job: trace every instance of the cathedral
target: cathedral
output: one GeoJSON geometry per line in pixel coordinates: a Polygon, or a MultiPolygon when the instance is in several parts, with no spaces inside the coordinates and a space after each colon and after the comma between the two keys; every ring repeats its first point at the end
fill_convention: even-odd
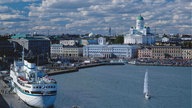
{"type": "Polygon", "coordinates": [[[129,31],[129,33],[127,33],[124,37],[124,44],[147,44],[149,45],[154,43],[155,42],[155,38],[153,34],[150,33],[150,27],[148,27],[144,26],[144,19],[140,14],[136,19],[136,27],[131,27],[129,31]]]}

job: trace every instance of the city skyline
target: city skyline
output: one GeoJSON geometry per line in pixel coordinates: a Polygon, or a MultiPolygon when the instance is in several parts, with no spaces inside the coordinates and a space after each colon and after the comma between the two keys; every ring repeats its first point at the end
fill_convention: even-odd
{"type": "Polygon", "coordinates": [[[100,34],[109,35],[109,27],[112,34],[118,34],[127,33],[130,27],[135,26],[135,18],[141,14],[145,20],[145,25],[151,27],[152,32],[171,34],[181,33],[182,34],[191,34],[192,22],[192,14],[191,12],[192,8],[192,4],[191,0],[155,0],[157,1],[149,0],[92,0],[41,0],[0,0],[0,34],[11,33],[31,33],[36,32],[42,34],[60,34],[64,33],[83,34],[92,32],[95,34],[100,34]]]}

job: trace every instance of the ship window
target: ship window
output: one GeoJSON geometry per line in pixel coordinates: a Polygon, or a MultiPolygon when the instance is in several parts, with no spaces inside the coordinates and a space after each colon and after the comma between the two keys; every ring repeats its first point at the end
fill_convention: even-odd
{"type": "Polygon", "coordinates": [[[35,94],[42,94],[42,92],[40,91],[33,91],[30,93],[35,94]]]}

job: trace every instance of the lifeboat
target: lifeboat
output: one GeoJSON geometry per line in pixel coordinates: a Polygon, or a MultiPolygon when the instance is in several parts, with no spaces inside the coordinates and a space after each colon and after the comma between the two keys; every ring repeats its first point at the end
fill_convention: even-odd
{"type": "Polygon", "coordinates": [[[19,75],[18,80],[24,83],[28,83],[28,80],[25,78],[20,76],[19,75]]]}

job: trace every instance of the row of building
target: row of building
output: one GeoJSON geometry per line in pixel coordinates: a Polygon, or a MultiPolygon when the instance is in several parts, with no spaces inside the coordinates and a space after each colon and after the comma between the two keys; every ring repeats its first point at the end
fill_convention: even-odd
{"type": "Polygon", "coordinates": [[[179,58],[188,59],[192,59],[192,49],[182,49],[181,46],[149,46],[151,47],[147,47],[138,49],[138,58],[153,58],[158,59],[173,58],[179,58]]]}
{"type": "MultiPolygon", "coordinates": [[[[93,58],[91,57],[106,58],[129,58],[127,59],[134,58],[157,58],[161,59],[166,58],[177,58],[192,59],[192,48],[184,49],[180,46],[178,46],[177,41],[171,40],[171,41],[166,37],[162,37],[162,42],[156,40],[156,37],[150,32],[150,28],[144,25],[144,19],[141,15],[136,18],[136,27],[131,27],[128,33],[124,37],[124,44],[107,44],[109,43],[107,39],[103,37],[97,37],[99,38],[89,36],[88,38],[65,39],[59,39],[55,42],[54,37],[52,40],[50,37],[40,36],[15,35],[8,39],[0,39],[0,57],[11,56],[21,56],[21,51],[24,46],[26,58],[34,58],[38,56],[41,62],[47,61],[47,59],[51,57],[52,59],[68,57],[88,57],[93,58]],[[174,42],[176,42],[176,45],[170,45],[174,42]]],[[[190,44],[185,44],[187,45],[191,44],[192,37],[187,38],[182,39],[190,44]]]]}
{"type": "Polygon", "coordinates": [[[74,57],[88,57],[93,58],[91,57],[104,58],[128,58],[126,59],[135,58],[161,58],[159,59],[168,58],[175,58],[192,59],[192,48],[184,49],[180,46],[176,46],[164,45],[165,46],[158,45],[160,46],[154,45],[148,45],[147,47],[143,47],[146,45],[128,44],[107,44],[106,38],[102,37],[100,37],[93,42],[94,41],[85,41],[85,39],[83,39],[84,45],[78,46],[79,42],[83,42],[76,39],[72,40],[60,40],[59,44],[52,43],[50,39],[46,37],[37,36],[39,37],[21,36],[21,35],[19,36],[12,36],[12,38],[7,41],[3,40],[0,40],[0,51],[1,57],[4,56],[5,52],[11,56],[15,56],[15,52],[19,52],[21,57],[21,51],[23,46],[25,50],[25,56],[29,58],[33,57],[38,56],[44,60],[40,61],[46,60],[50,57],[53,59],[59,58],[74,57]]]}
{"type": "Polygon", "coordinates": [[[182,47],[180,46],[149,46],[145,47],[137,45],[128,45],[124,44],[120,45],[109,45],[105,44],[105,38],[100,37],[98,40],[98,44],[96,45],[87,45],[82,47],[70,46],[66,46],[63,44],[62,43],[58,44],[52,44],[51,47],[51,57],[55,58],[58,57],[78,57],[82,56],[84,57],[88,57],[93,58],[91,57],[106,58],[126,58],[131,59],[129,58],[134,58],[138,57],[139,58],[153,58],[157,59],[171,58],[175,58],[192,59],[192,49],[182,49],[182,47]]]}

